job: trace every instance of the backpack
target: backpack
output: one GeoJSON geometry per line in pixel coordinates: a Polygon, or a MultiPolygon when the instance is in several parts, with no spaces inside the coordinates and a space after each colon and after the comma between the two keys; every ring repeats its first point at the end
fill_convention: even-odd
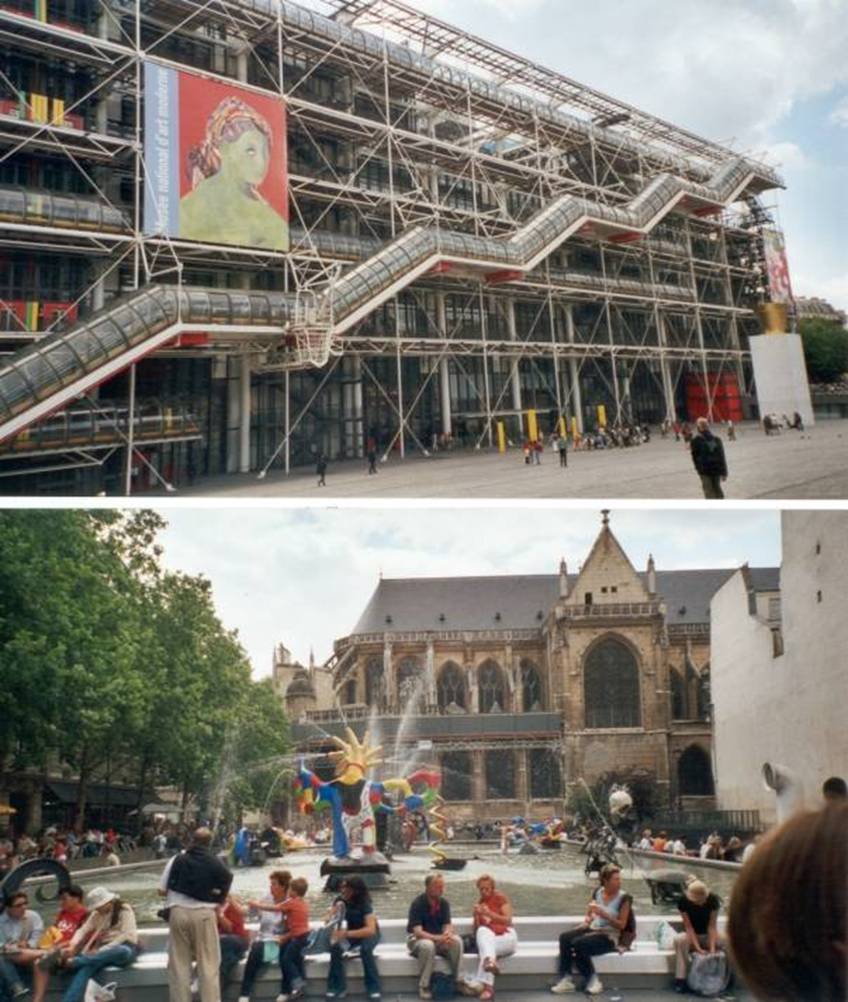
{"type": "Polygon", "coordinates": [[[618,943],[619,948],[625,950],[630,950],[636,939],[636,920],[632,896],[627,893],[622,900],[622,907],[628,902],[630,906],[627,923],[619,934],[618,943]]]}
{"type": "Polygon", "coordinates": [[[455,998],[456,991],[454,978],[449,974],[437,971],[432,974],[430,984],[430,988],[434,1002],[449,1002],[455,998]]]}
{"type": "Polygon", "coordinates": [[[715,997],[726,991],[730,984],[732,976],[727,956],[724,951],[719,951],[714,954],[696,954],[692,957],[687,982],[688,988],[697,995],[704,997],[715,997]]]}

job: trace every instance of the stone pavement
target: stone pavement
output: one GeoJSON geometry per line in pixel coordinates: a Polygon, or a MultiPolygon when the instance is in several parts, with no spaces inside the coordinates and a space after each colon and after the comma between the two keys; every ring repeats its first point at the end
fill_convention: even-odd
{"type": "MultiPolygon", "coordinates": [[[[569,453],[567,469],[560,469],[556,455],[548,448],[540,466],[525,466],[520,450],[510,450],[503,456],[488,451],[438,453],[429,458],[418,455],[402,460],[393,456],[380,466],[378,475],[368,476],[366,460],[329,463],[326,488],[319,488],[312,468],[296,468],[289,476],[274,470],[262,481],[253,474],[205,478],[180,489],[179,497],[273,498],[286,497],[315,499],[350,498],[378,499],[397,498],[596,498],[702,499],[702,493],[685,443],[655,437],[647,444],[632,448],[569,453]]],[[[803,435],[790,431],[767,438],[756,423],[740,427],[737,442],[725,442],[730,474],[724,490],[728,499],[848,499],[848,421],[833,420],[822,422],[803,435]]]]}
{"type": "MultiPolygon", "coordinates": [[[[604,990],[600,995],[593,997],[603,1002],[671,1002],[678,999],[693,1002],[698,996],[689,994],[679,995],[670,990],[636,989],[617,989],[605,983],[604,990]]],[[[560,998],[585,1001],[591,997],[581,992],[564,996],[555,996],[548,992],[513,992],[506,990],[496,992],[497,1002],[545,1002],[560,998]]],[[[716,1002],[755,1002],[754,996],[743,989],[733,989],[717,998],[716,1002]]],[[[418,994],[384,993],[382,1002],[418,1002],[418,994]]],[[[349,1002],[356,1002],[356,995],[351,993],[349,1002]]]]}

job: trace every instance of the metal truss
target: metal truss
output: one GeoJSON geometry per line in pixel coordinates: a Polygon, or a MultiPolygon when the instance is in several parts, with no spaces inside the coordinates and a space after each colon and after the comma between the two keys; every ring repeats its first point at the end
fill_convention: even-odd
{"type": "MultiPolygon", "coordinates": [[[[0,219],[0,245],[17,255],[85,257],[92,277],[73,299],[74,308],[98,310],[113,293],[135,290],[154,280],[189,284],[195,272],[211,285],[253,284],[298,295],[333,285],[341,270],[357,262],[325,238],[343,234],[376,246],[416,226],[457,230],[488,238],[508,237],[551,200],[572,193],[616,208],[630,201],[646,180],[665,170],[696,180],[734,155],[725,148],[419,12],[401,0],[314,0],[334,20],[401,41],[416,53],[484,77],[511,94],[525,95],[592,125],[591,130],[529,113],[469,83],[449,83],[426,62],[405,71],[390,61],[387,46],[367,53],[342,36],[335,41],[295,18],[292,5],[226,0],[90,0],[91,30],[79,30],[0,9],[0,42],[74,70],[84,64],[92,85],[64,110],[88,116],[85,129],[0,115],[0,164],[57,156],[84,182],[92,197],[128,217],[125,231],[49,225],[42,220],[0,219]],[[147,180],[142,127],[142,65],[149,57],[280,95],[286,101],[289,133],[289,200],[294,239],[286,254],[144,235],[142,223],[143,193],[147,180]],[[110,116],[116,99],[131,108],[131,121],[117,127],[110,116]],[[120,197],[119,179],[132,195],[120,197]]],[[[418,415],[456,378],[476,401],[469,414],[483,420],[476,444],[491,444],[495,420],[523,413],[521,374],[532,380],[550,404],[551,417],[582,420],[580,380],[589,377],[605,390],[617,422],[634,414],[629,387],[641,378],[662,398],[664,416],[674,418],[680,380],[696,374],[707,390],[710,413],[719,376],[731,370],[746,390],[751,368],[744,335],[756,321],[749,292],[751,235],[742,217],[727,211],[708,217],[677,213],[640,241],[620,242],[582,231],[533,271],[494,282],[460,270],[425,276],[343,336],[338,347],[394,423],[384,451],[411,445],[426,453],[418,415]],[[410,395],[404,388],[404,366],[413,359],[426,362],[410,395]],[[399,319],[405,309],[417,310],[422,329],[409,331],[399,319]]],[[[295,397],[289,372],[284,373],[284,427],[275,447],[256,460],[263,472],[279,461],[289,471],[292,441],[344,367],[336,357],[295,397]]],[[[210,344],[181,351],[179,357],[240,356],[259,381],[278,372],[273,351],[278,337],[230,330],[210,331],[210,344]]],[[[49,331],[49,325],[34,333],[9,327],[9,343],[49,331]]],[[[365,436],[362,416],[352,415],[360,442],[365,436]]]]}

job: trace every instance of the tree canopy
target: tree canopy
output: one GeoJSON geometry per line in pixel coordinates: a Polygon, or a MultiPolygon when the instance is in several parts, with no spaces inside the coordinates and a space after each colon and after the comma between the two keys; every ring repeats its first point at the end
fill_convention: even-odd
{"type": "Polygon", "coordinates": [[[248,660],[235,631],[226,629],[216,614],[209,581],[163,568],[158,536],[167,524],[150,510],[129,513],[74,510],[9,510],[0,512],[0,689],[4,694],[0,732],[0,790],[12,771],[43,766],[50,757],[67,764],[78,778],[77,824],[84,824],[87,789],[94,775],[132,775],[139,789],[139,804],[154,784],[177,787],[185,804],[192,800],[209,813],[224,808],[232,814],[265,804],[275,759],[288,749],[287,721],[269,681],[253,681],[248,660]]]}
{"type": "Polygon", "coordinates": [[[801,319],[799,326],[810,381],[814,383],[826,383],[839,381],[844,373],[848,372],[848,331],[836,321],[819,318],[801,319]]]}

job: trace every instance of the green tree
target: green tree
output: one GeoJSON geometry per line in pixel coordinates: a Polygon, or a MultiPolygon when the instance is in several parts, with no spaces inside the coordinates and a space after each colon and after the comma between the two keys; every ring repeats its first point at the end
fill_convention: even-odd
{"type": "Polygon", "coordinates": [[[84,824],[89,786],[94,776],[133,766],[138,777],[139,805],[153,783],[173,784],[182,792],[183,800],[209,803],[215,791],[237,811],[263,803],[287,746],[286,718],[269,682],[252,682],[248,660],[235,632],[227,630],[217,616],[208,580],[163,570],[158,535],[166,523],[154,512],[0,511],[0,689],[4,694],[0,731],[0,789],[10,771],[30,766],[42,767],[53,752],[77,774],[77,827],[84,824]]]}
{"type": "Polygon", "coordinates": [[[835,321],[816,318],[802,319],[799,324],[809,378],[814,383],[838,382],[848,369],[848,331],[835,321]]]}

